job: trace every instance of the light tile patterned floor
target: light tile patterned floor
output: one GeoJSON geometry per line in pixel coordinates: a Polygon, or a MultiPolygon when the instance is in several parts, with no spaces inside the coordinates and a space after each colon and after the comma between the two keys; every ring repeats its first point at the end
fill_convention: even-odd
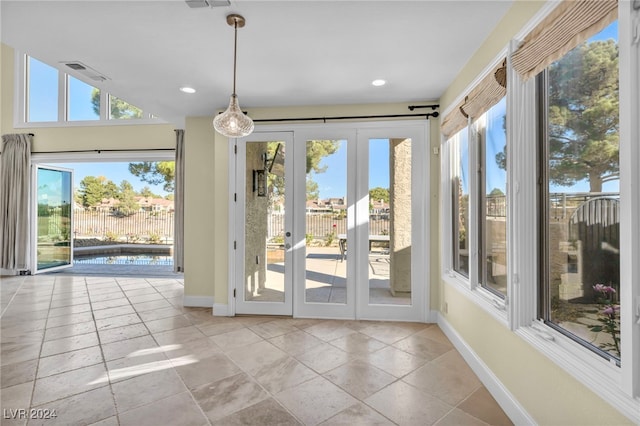
{"type": "Polygon", "coordinates": [[[409,323],[321,320],[262,317],[213,317],[210,309],[182,308],[183,285],[180,279],[115,276],[86,276],[54,274],[28,277],[3,277],[1,284],[1,400],[3,425],[26,424],[28,420],[7,418],[24,409],[35,409],[34,414],[56,413],[55,419],[31,419],[28,424],[99,425],[367,425],[455,425],[512,424],[507,417],[436,325],[409,323]]]}

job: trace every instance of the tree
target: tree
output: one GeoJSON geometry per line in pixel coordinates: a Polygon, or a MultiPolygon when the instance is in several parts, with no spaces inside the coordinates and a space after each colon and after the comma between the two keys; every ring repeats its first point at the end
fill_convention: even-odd
{"type": "Polygon", "coordinates": [[[385,203],[389,203],[389,189],[384,188],[380,187],[376,187],[369,190],[369,196],[370,202],[383,200],[385,203]]]}
{"type": "Polygon", "coordinates": [[[79,193],[82,204],[85,207],[94,207],[100,204],[103,198],[115,198],[118,191],[117,186],[112,181],[108,180],[103,176],[96,177],[92,176],[86,176],[80,183],[80,189],[79,193]]]}
{"type": "Polygon", "coordinates": [[[139,195],[144,197],[157,198],[163,198],[158,195],[152,192],[150,188],[148,186],[144,186],[139,192],[139,195]]]}
{"type": "Polygon", "coordinates": [[[306,181],[306,197],[307,201],[312,200],[317,200],[319,197],[319,188],[317,183],[311,179],[308,174],[306,181]]]}
{"type": "MultiPolygon", "coordinates": [[[[117,119],[133,119],[142,118],[142,111],[141,109],[130,104],[123,100],[111,95],[109,100],[110,106],[110,118],[117,119]]],[[[101,93],[99,89],[95,88],[92,91],[91,97],[92,107],[95,113],[99,116],[100,114],[100,99],[101,93]]]]}
{"type": "Polygon", "coordinates": [[[139,210],[139,206],[135,199],[136,194],[132,185],[127,180],[123,180],[120,185],[118,194],[117,199],[120,201],[116,210],[119,213],[123,215],[130,215],[134,213],[139,210]]]}
{"type": "Polygon", "coordinates": [[[154,185],[163,184],[163,189],[168,192],[173,192],[174,188],[175,172],[175,161],[162,161],[160,162],[152,162],[130,163],[128,167],[130,172],[135,176],[139,178],[143,181],[154,185]]]}
{"type": "Polygon", "coordinates": [[[553,183],[562,186],[570,186],[577,182],[586,179],[590,182],[590,192],[601,192],[603,182],[618,179],[619,169],[619,113],[618,45],[612,40],[583,43],[549,68],[549,154],[550,178],[553,183]]]}
{"type": "MultiPolygon", "coordinates": [[[[555,185],[569,187],[582,180],[588,180],[591,192],[602,192],[602,183],[619,178],[619,112],[618,46],[614,39],[581,44],[549,67],[548,110],[549,132],[549,179],[555,185]]],[[[496,161],[501,168],[506,169],[506,146],[504,151],[496,155],[496,161]]]]}
{"type": "Polygon", "coordinates": [[[306,173],[308,174],[312,171],[316,173],[325,173],[327,166],[320,167],[319,164],[324,157],[334,154],[340,148],[340,141],[330,140],[312,140],[307,142],[306,165],[306,173]]]}

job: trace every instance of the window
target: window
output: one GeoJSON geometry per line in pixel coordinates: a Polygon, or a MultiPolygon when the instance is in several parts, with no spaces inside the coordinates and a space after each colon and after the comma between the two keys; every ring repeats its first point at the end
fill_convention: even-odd
{"type": "Polygon", "coordinates": [[[27,121],[50,122],[58,120],[58,71],[54,68],[41,62],[34,58],[28,56],[27,61],[27,78],[28,88],[26,92],[28,101],[27,116],[27,121]]]}
{"type": "Polygon", "coordinates": [[[17,111],[16,118],[21,121],[19,125],[30,123],[63,123],[67,125],[76,122],[80,122],[84,125],[92,121],[104,125],[106,121],[113,122],[138,120],[147,124],[150,120],[158,121],[157,117],[150,114],[120,98],[111,95],[67,73],[63,73],[52,67],[26,54],[19,62],[20,68],[18,75],[23,76],[23,81],[20,85],[24,90],[25,97],[17,97],[17,111]]]}
{"type": "Polygon", "coordinates": [[[82,81],[71,76],[68,76],[67,120],[71,121],[92,120],[100,120],[100,115],[101,92],[99,89],[87,84],[82,81]]]}
{"type": "Polygon", "coordinates": [[[543,181],[540,191],[541,221],[541,299],[539,315],[548,325],[607,359],[620,363],[620,252],[625,249],[620,245],[619,119],[619,96],[617,22],[614,22],[549,66],[538,78],[541,124],[540,171],[543,181]]]}
{"type": "Polygon", "coordinates": [[[507,201],[506,194],[507,190],[506,161],[506,98],[504,98],[492,107],[476,122],[478,135],[479,183],[478,203],[479,223],[479,284],[487,290],[502,298],[506,297],[507,289],[507,201]]]}
{"type": "Polygon", "coordinates": [[[469,278],[469,153],[468,128],[465,128],[453,137],[452,148],[453,153],[451,198],[452,206],[452,231],[453,239],[452,243],[453,255],[453,270],[459,273],[465,277],[469,278]]]}

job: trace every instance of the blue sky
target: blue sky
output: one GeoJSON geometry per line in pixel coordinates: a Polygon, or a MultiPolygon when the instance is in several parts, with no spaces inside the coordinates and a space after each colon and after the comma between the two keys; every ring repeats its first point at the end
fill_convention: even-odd
{"type": "MultiPolygon", "coordinates": [[[[318,185],[320,199],[346,197],[347,161],[346,162],[347,151],[347,141],[338,141],[339,145],[338,150],[333,154],[323,158],[318,166],[322,167],[327,166],[326,172],[317,174],[312,172],[312,178],[318,185]]],[[[385,189],[389,187],[389,139],[371,139],[369,145],[369,188],[381,187],[385,189]]]]}
{"type": "MultiPolygon", "coordinates": [[[[57,70],[31,57],[29,66],[30,70],[29,116],[31,121],[56,121],[58,99],[57,88],[58,74],[57,70]]],[[[312,177],[318,184],[321,199],[346,196],[346,141],[341,141],[339,149],[333,154],[324,158],[319,166],[327,166],[326,172],[318,174],[313,173],[312,177]]],[[[87,175],[104,176],[118,184],[123,180],[128,180],[137,191],[148,185],[155,194],[166,195],[161,185],[149,185],[129,173],[127,163],[66,163],[59,166],[75,169],[74,184],[77,189],[81,180],[87,175]]],[[[371,139],[369,146],[369,188],[380,187],[389,188],[389,156],[387,139],[371,139]]],[[[69,85],[69,120],[95,120],[99,118],[92,109],[91,94],[93,87],[70,76],[69,85]]],[[[491,114],[495,119],[488,133],[487,144],[487,159],[494,159],[496,153],[501,152],[504,145],[504,136],[501,119],[505,109],[505,102],[500,102],[491,114]]],[[[505,191],[505,180],[504,171],[498,168],[495,161],[487,161],[487,192],[496,187],[505,191]]],[[[589,41],[612,39],[618,39],[618,25],[616,21],[598,34],[592,37],[589,41]]],[[[570,188],[551,186],[551,192],[589,192],[588,182],[582,181],[570,188]]],[[[603,184],[603,191],[619,191],[619,181],[614,181],[603,184]]]]}

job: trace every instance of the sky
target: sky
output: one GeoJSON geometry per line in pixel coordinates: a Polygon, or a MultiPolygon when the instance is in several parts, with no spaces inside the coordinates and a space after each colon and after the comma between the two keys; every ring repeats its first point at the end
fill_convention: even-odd
{"type": "MultiPolygon", "coordinates": [[[[58,86],[58,70],[30,57],[29,121],[57,121],[58,86]]],[[[312,173],[312,179],[318,183],[320,199],[346,197],[346,141],[340,141],[340,147],[335,153],[322,159],[320,166],[328,169],[323,173],[312,173]]],[[[160,185],[151,185],[141,181],[128,172],[128,163],[61,163],[57,166],[74,169],[74,185],[77,189],[81,180],[86,176],[104,176],[118,184],[123,180],[128,180],[138,192],[145,186],[149,186],[153,192],[163,196],[167,194],[160,185]]],[[[371,139],[369,145],[369,188],[380,187],[389,188],[389,156],[387,139],[371,139]]],[[[99,118],[93,110],[91,102],[91,94],[93,87],[70,76],[69,85],[69,104],[68,119],[73,121],[80,120],[95,120],[99,118]]],[[[497,153],[502,151],[504,144],[504,135],[501,122],[506,106],[506,102],[500,102],[493,110],[488,119],[490,123],[487,141],[487,159],[493,159],[497,153]]],[[[506,191],[504,171],[498,168],[495,161],[487,161],[487,193],[496,188],[506,191]]],[[[592,37],[589,41],[612,39],[618,39],[618,25],[616,21],[601,32],[592,37]]],[[[587,181],[582,181],[570,188],[553,186],[549,189],[553,192],[588,192],[589,188],[587,181]]],[[[614,181],[603,184],[603,191],[618,191],[619,181],[614,181]]]]}

